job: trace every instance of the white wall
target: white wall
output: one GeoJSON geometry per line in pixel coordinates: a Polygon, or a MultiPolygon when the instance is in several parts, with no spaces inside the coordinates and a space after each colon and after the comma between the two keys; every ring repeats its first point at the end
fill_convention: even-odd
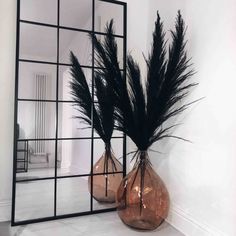
{"type": "Polygon", "coordinates": [[[15,32],[16,10],[16,0],[10,0],[6,1],[2,0],[0,2],[0,71],[0,106],[1,110],[0,115],[0,168],[1,166],[0,175],[0,221],[10,217],[10,212],[11,183],[12,176],[12,172],[13,134],[13,123],[14,101],[15,56],[15,42],[16,36],[15,32]]]}
{"type": "Polygon", "coordinates": [[[236,229],[234,222],[236,214],[234,200],[236,191],[234,182],[236,175],[236,152],[235,148],[236,132],[236,107],[234,103],[236,96],[234,90],[236,83],[236,45],[236,5],[234,0],[193,1],[185,0],[172,1],[150,0],[150,16],[148,35],[150,36],[156,16],[157,8],[168,31],[173,25],[178,8],[182,11],[185,21],[188,26],[187,34],[189,54],[197,71],[193,79],[200,83],[188,100],[192,100],[205,96],[204,100],[195,105],[177,120],[184,124],[175,130],[176,134],[193,141],[193,145],[172,139],[155,145],[153,148],[165,153],[161,155],[152,153],[152,160],[156,169],[165,181],[170,193],[172,205],[169,221],[187,235],[191,236],[206,235],[224,235],[231,236],[236,235],[236,229]]]}
{"type": "MultiPolygon", "coordinates": [[[[178,228],[187,235],[221,235],[234,236],[236,232],[233,226],[235,215],[234,211],[235,188],[233,184],[235,180],[235,152],[236,128],[235,124],[236,116],[236,107],[233,103],[236,99],[234,90],[236,70],[234,63],[236,55],[235,45],[236,37],[235,31],[236,27],[236,5],[233,0],[218,1],[220,0],[198,1],[180,0],[174,1],[149,0],[149,9],[146,1],[138,0],[128,0],[128,47],[143,66],[142,51],[146,53],[150,43],[150,37],[156,16],[156,9],[158,9],[167,29],[172,26],[176,15],[177,9],[181,9],[188,27],[189,51],[198,72],[193,79],[201,83],[191,96],[192,99],[204,96],[207,97],[197,105],[193,106],[186,114],[178,119],[185,123],[174,133],[193,140],[193,144],[183,143],[179,141],[171,140],[158,144],[153,148],[165,153],[161,155],[151,154],[152,161],[156,169],[166,183],[171,195],[172,207],[169,220],[178,228]]],[[[1,168],[0,175],[0,220],[7,217],[3,214],[10,213],[1,211],[2,206],[8,205],[11,194],[13,124],[15,37],[15,22],[16,0],[0,0],[0,7],[0,103],[1,110],[0,121],[0,164],[1,168]]]]}
{"type": "Polygon", "coordinates": [[[149,8],[147,2],[142,0],[127,0],[127,43],[128,53],[131,53],[133,57],[137,60],[142,67],[142,73],[146,72],[145,71],[145,61],[143,57],[143,53],[146,54],[147,52],[147,41],[148,35],[147,33],[149,21],[149,8]]]}

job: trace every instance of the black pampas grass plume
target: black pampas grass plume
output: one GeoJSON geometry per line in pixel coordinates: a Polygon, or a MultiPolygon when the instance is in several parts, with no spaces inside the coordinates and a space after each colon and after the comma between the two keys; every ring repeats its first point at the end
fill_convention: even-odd
{"type": "Polygon", "coordinates": [[[97,103],[94,103],[86,78],[79,62],[73,53],[71,51],[70,59],[71,57],[71,71],[72,79],[70,83],[72,97],[75,103],[76,109],[83,115],[74,117],[81,120],[85,123],[90,127],[93,121],[93,127],[104,142],[109,148],[112,135],[114,128],[114,105],[113,96],[111,96],[112,88],[109,88],[109,84],[105,82],[107,81],[99,74],[95,72],[95,79],[95,91],[97,99],[97,103]]]}
{"type": "Polygon", "coordinates": [[[153,40],[151,52],[149,56],[146,60],[147,66],[147,74],[145,86],[142,85],[139,66],[129,54],[127,64],[127,82],[121,72],[118,60],[117,51],[117,44],[115,40],[112,20],[107,27],[107,34],[103,43],[96,38],[96,36],[91,36],[95,46],[97,61],[98,65],[102,68],[97,72],[101,78],[105,79],[108,86],[113,89],[115,111],[116,129],[122,131],[130,137],[136,145],[138,150],[145,151],[155,142],[164,138],[172,137],[184,140],[183,138],[171,135],[169,132],[174,126],[163,128],[163,124],[169,119],[179,114],[189,107],[192,103],[176,106],[189,94],[190,88],[197,85],[189,80],[194,73],[190,59],[187,58],[185,35],[186,28],[179,10],[176,20],[175,30],[171,31],[172,41],[167,53],[165,37],[165,33],[163,29],[163,24],[158,13],[153,34],[153,40]]]}

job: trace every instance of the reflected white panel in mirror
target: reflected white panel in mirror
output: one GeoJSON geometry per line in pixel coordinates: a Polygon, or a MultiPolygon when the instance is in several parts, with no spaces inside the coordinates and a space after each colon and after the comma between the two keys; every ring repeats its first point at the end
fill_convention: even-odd
{"type": "Polygon", "coordinates": [[[57,29],[55,28],[35,25],[22,23],[20,25],[20,53],[19,55],[20,59],[36,60],[43,61],[56,62],[57,52],[57,29]]]}
{"type": "Polygon", "coordinates": [[[88,184],[87,179],[81,177],[79,178],[74,177],[72,178],[68,178],[58,179],[57,182],[57,213],[62,215],[64,214],[68,214],[81,212],[85,212],[90,210],[90,195],[88,191],[88,184]]]}
{"type": "Polygon", "coordinates": [[[92,0],[60,0],[60,25],[63,26],[74,28],[81,29],[91,30],[92,26],[92,0]]]}
{"type": "MultiPolygon", "coordinates": [[[[25,180],[42,178],[47,177],[54,177],[55,175],[55,141],[44,141],[40,140],[42,141],[28,141],[28,146],[23,144],[26,141],[18,141],[17,158],[17,162],[18,164],[19,160],[25,159],[25,161],[28,161],[26,171],[24,172],[17,173],[16,178],[18,180],[25,180]],[[22,152],[24,151],[27,155],[28,152],[28,156],[23,156],[22,152]]],[[[61,163],[60,157],[57,157],[57,165],[60,167],[61,163]]]]}
{"type": "Polygon", "coordinates": [[[33,21],[36,22],[52,24],[56,25],[57,23],[57,0],[21,0],[20,9],[20,16],[21,20],[33,21]]]}
{"type": "Polygon", "coordinates": [[[124,9],[122,5],[96,0],[95,7],[96,5],[95,14],[95,31],[100,32],[105,32],[105,28],[108,21],[109,23],[112,18],[114,21],[115,34],[118,35],[123,35],[123,9],[124,9]]]}
{"type": "Polygon", "coordinates": [[[17,123],[19,124],[20,130],[20,139],[36,139],[55,138],[55,112],[56,106],[54,102],[33,102],[19,101],[18,106],[18,116],[17,123]]]}
{"type": "Polygon", "coordinates": [[[18,93],[18,97],[22,99],[38,99],[40,98],[44,100],[55,100],[56,98],[56,67],[55,65],[51,65],[35,63],[20,62],[19,65],[19,72],[18,93]],[[40,96],[39,91],[43,92],[40,96]]]}
{"type": "Polygon", "coordinates": [[[41,181],[36,181],[20,183],[16,183],[16,204],[15,217],[16,221],[18,221],[34,219],[53,216],[54,212],[54,180],[39,180],[41,181]]]}
{"type": "Polygon", "coordinates": [[[75,105],[73,104],[75,103],[68,103],[64,102],[60,103],[59,104],[59,109],[58,113],[59,117],[58,124],[58,137],[61,138],[78,138],[91,137],[91,129],[88,124],[86,124],[79,118],[75,118],[79,116],[84,116],[81,112],[77,110],[75,105]]]}
{"type": "MultiPolygon", "coordinates": [[[[71,92],[71,88],[70,83],[72,78],[71,75],[70,67],[68,66],[60,66],[59,69],[59,100],[62,101],[73,101],[71,92]]],[[[91,90],[92,73],[92,70],[87,68],[82,68],[88,84],[91,90]]]]}
{"type": "Polygon", "coordinates": [[[91,41],[89,37],[88,33],[80,32],[71,30],[67,30],[61,29],[60,32],[60,63],[63,63],[70,64],[70,51],[72,51],[77,57],[81,65],[91,66],[91,51],[92,53],[91,41]]]}
{"type": "Polygon", "coordinates": [[[78,175],[89,174],[91,169],[91,140],[89,139],[84,139],[80,140],[62,140],[58,141],[58,156],[61,161],[61,164],[59,168],[58,166],[58,176],[78,175]]]}

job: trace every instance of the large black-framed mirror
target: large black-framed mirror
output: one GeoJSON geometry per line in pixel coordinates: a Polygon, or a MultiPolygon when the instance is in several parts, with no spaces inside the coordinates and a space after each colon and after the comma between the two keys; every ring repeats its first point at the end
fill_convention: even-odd
{"type": "MultiPolygon", "coordinates": [[[[109,20],[114,19],[117,40],[119,51],[119,58],[122,69],[126,71],[126,52],[127,6],[124,2],[109,0],[18,0],[17,15],[16,73],[15,92],[15,121],[14,150],[12,205],[12,225],[18,225],[69,217],[110,211],[115,210],[115,204],[100,204],[93,199],[88,190],[88,177],[93,175],[92,167],[102,154],[104,146],[94,129],[84,129],[83,125],[73,118],[76,115],[68,84],[70,78],[69,67],[70,69],[69,51],[73,51],[79,59],[88,80],[93,81],[96,68],[94,46],[87,34],[94,34],[101,38],[105,35],[104,26],[109,20]]],[[[123,164],[122,174],[126,175],[126,138],[122,133],[114,132],[112,141],[114,152],[123,164]]]]}

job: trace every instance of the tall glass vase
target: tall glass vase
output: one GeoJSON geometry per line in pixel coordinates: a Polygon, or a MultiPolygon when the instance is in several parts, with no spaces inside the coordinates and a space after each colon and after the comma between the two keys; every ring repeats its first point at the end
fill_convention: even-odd
{"type": "Polygon", "coordinates": [[[169,206],[169,195],[164,183],[161,179],[156,173],[153,169],[149,160],[147,152],[139,152],[139,157],[133,169],[122,181],[119,187],[117,194],[117,206],[118,214],[122,221],[127,225],[133,228],[141,230],[154,230],[164,221],[168,214],[169,206]]]}
{"type": "Polygon", "coordinates": [[[114,203],[116,199],[116,194],[119,186],[122,180],[123,176],[122,172],[123,170],[121,163],[117,160],[112,152],[110,147],[106,147],[106,149],[102,156],[95,164],[93,168],[93,191],[91,191],[91,175],[89,178],[88,182],[89,192],[92,194],[93,198],[99,202],[104,203],[114,203]],[[119,172],[121,173],[116,173],[119,172]]]}

